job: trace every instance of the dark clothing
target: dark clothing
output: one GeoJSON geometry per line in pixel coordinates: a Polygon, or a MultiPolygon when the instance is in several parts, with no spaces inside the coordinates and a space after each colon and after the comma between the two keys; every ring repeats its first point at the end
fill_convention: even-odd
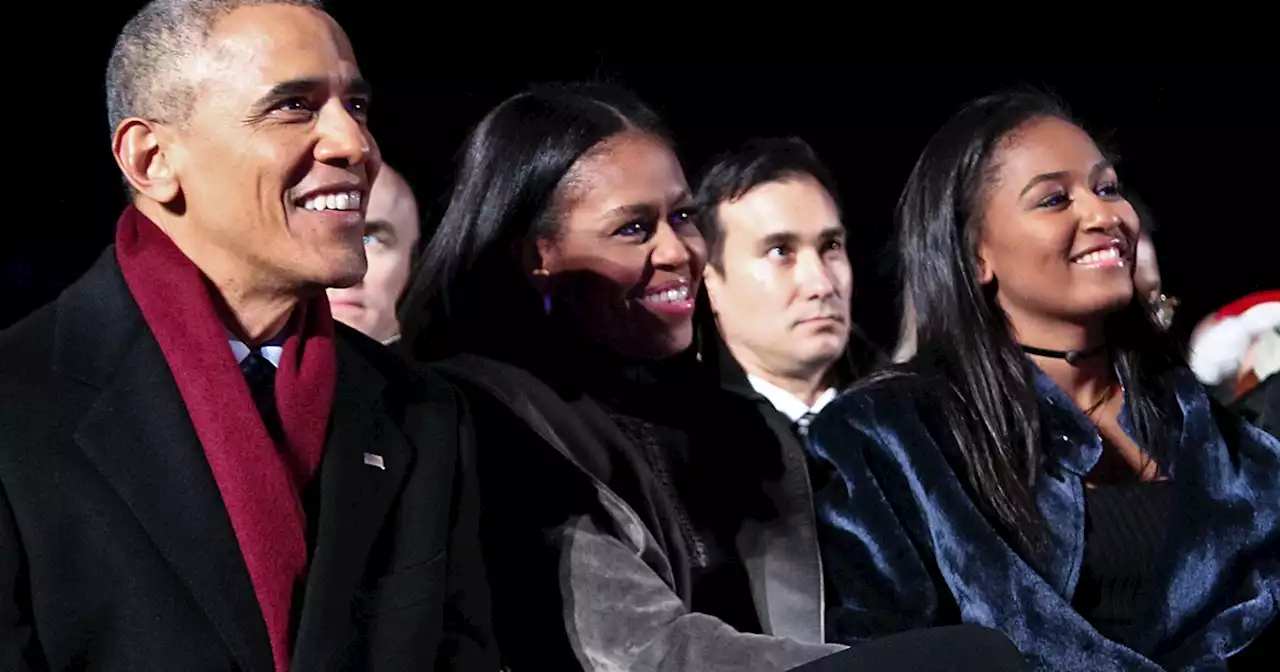
{"type": "Polygon", "coordinates": [[[1079,582],[1072,606],[1105,637],[1123,644],[1132,644],[1143,629],[1138,610],[1159,573],[1161,557],[1174,496],[1173,483],[1166,481],[1111,484],[1085,488],[1085,545],[1079,582]]]}
{"type": "Polygon", "coordinates": [[[741,541],[743,527],[777,524],[769,500],[759,492],[757,459],[751,453],[759,427],[749,416],[737,422],[709,423],[722,403],[714,388],[685,377],[698,375],[688,362],[671,362],[667,367],[614,367],[601,386],[600,368],[565,379],[568,368],[545,374],[551,385],[510,364],[464,355],[436,364],[467,392],[476,419],[484,509],[482,527],[495,599],[495,623],[506,664],[514,670],[587,668],[694,672],[781,671],[842,649],[816,639],[798,640],[767,631],[771,574],[752,571],[794,551],[766,546],[756,558],[741,541]],[[625,395],[650,385],[653,399],[625,401],[625,395]],[[628,407],[626,418],[611,409],[628,407]],[[700,419],[691,424],[682,414],[700,419]]]}
{"type": "MultiPolygon", "coordinates": [[[[825,637],[824,582],[807,460],[803,444],[806,427],[792,421],[752,387],[744,370],[718,335],[713,324],[703,323],[702,363],[716,372],[720,387],[736,401],[739,415],[751,418],[760,427],[754,434],[768,460],[761,486],[770,495],[779,523],[756,528],[750,542],[754,547],[788,549],[785,553],[776,552],[770,562],[757,568],[761,575],[771,574],[777,578],[760,586],[771,588],[767,596],[772,627],[797,637],[819,639],[825,637]]],[[[856,327],[852,331],[844,355],[835,364],[835,387],[841,390],[889,361],[856,327]]],[[[749,558],[760,554],[748,553],[749,558]]]]}
{"type": "Polygon", "coordinates": [[[714,392],[713,381],[689,354],[661,363],[626,362],[582,347],[573,365],[578,368],[581,394],[599,406],[627,440],[620,447],[635,452],[636,462],[642,463],[642,478],[651,479],[653,491],[666,502],[674,519],[667,523],[678,533],[687,554],[690,609],[716,617],[741,632],[760,632],[746,572],[734,540],[750,510],[745,506],[752,497],[759,498],[751,459],[734,460],[749,455],[745,441],[751,440],[726,427],[737,421],[728,405],[714,392]]]}
{"type": "MultiPolygon", "coordinates": [[[[785,421],[760,413],[753,400],[720,392],[715,368],[697,364],[691,355],[663,363],[639,365],[616,360],[568,338],[539,341],[535,335],[524,335],[525,351],[507,351],[503,361],[461,354],[436,365],[466,390],[476,417],[484,507],[482,526],[495,601],[495,624],[507,666],[514,670],[577,669],[643,672],[780,672],[843,650],[842,646],[823,643],[821,575],[803,452],[785,421]],[[787,436],[786,448],[779,448],[777,433],[787,436]]],[[[985,630],[975,639],[951,634],[914,633],[900,644],[878,645],[834,668],[848,672],[908,668],[926,655],[951,661],[949,646],[1003,639],[1006,654],[1013,646],[1000,634],[985,630]]],[[[995,663],[994,670],[1022,668],[995,663]]]]}
{"type": "MultiPolygon", "coordinates": [[[[750,598],[750,590],[744,566],[734,545],[734,537],[741,523],[715,504],[716,490],[705,479],[700,485],[694,476],[695,464],[692,433],[680,428],[680,419],[657,419],[670,414],[655,407],[644,418],[610,409],[606,413],[632,445],[638,449],[655,487],[671,504],[676,526],[689,553],[690,571],[690,609],[717,617],[735,629],[744,632],[759,632],[761,627],[750,598]]],[[[665,408],[676,410],[688,402],[672,398],[655,387],[653,399],[671,404],[665,408]]]]}
{"type": "Polygon", "coordinates": [[[1280,437],[1280,373],[1274,373],[1232,403],[1230,407],[1239,413],[1253,424],[1274,436],[1280,437]]]}
{"type": "Polygon", "coordinates": [[[879,638],[794,669],[792,672],[869,672],[881,670],[911,672],[1023,672],[1031,669],[1010,640],[994,630],[972,625],[960,625],[909,631],[879,638]]]}
{"type": "MultiPolygon", "coordinates": [[[[1045,435],[1045,462],[1031,492],[1043,518],[1039,550],[1027,558],[980,507],[954,456],[958,448],[943,419],[945,384],[922,374],[905,374],[880,380],[849,392],[828,407],[811,426],[810,446],[816,462],[815,499],[831,596],[829,627],[833,639],[849,643],[914,628],[961,623],[984,625],[1005,632],[1038,670],[1151,670],[1224,669],[1226,659],[1257,640],[1280,609],[1280,442],[1213,404],[1189,371],[1175,368],[1161,382],[1159,403],[1169,426],[1162,466],[1173,481],[1174,496],[1155,573],[1133,607],[1137,624],[1126,644],[1107,639],[1071,605],[1080,588],[1085,546],[1086,509],[1083,481],[1103,452],[1097,428],[1045,374],[1033,370],[1045,435]]],[[[1122,426],[1133,435],[1127,406],[1120,416],[1122,426]]]]}
{"type": "Polygon", "coordinates": [[[272,364],[259,352],[255,350],[249,353],[239,364],[249,388],[250,394],[272,440],[279,444],[284,441],[284,435],[276,404],[274,380],[277,368],[272,364]]]}
{"type": "MultiPolygon", "coordinates": [[[[125,284],[112,249],[56,301],[0,334],[0,583],[0,670],[96,670],[270,671],[273,666],[267,629],[217,486],[165,359],[125,284]]],[[[457,391],[439,378],[413,373],[383,347],[337,324],[337,391],[320,469],[300,495],[307,519],[308,576],[293,614],[293,670],[494,670],[498,664],[489,629],[489,598],[478,540],[478,505],[469,422],[457,391]]]]}

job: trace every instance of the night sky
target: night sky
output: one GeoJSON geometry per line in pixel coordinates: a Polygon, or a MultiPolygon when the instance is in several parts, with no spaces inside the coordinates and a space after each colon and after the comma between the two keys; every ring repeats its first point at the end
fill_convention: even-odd
{"type": "MultiPolygon", "coordinates": [[[[415,185],[428,229],[439,215],[454,156],[468,130],[493,105],[532,82],[604,77],[629,86],[666,116],[690,176],[712,154],[754,135],[798,135],[811,143],[837,175],[857,274],[856,315],[876,339],[888,346],[894,333],[894,292],[884,254],[895,200],[923,143],[960,103],[1003,86],[1025,83],[1051,88],[1097,133],[1121,154],[1120,177],[1149,203],[1158,222],[1157,243],[1166,290],[1184,299],[1176,329],[1185,333],[1203,314],[1250,291],[1280,287],[1269,198],[1277,192],[1272,157],[1280,147],[1280,133],[1273,121],[1265,64],[1226,67],[1105,64],[1095,61],[1011,68],[996,61],[905,66],[889,57],[837,56],[834,46],[775,50],[685,41],[679,49],[664,49],[660,38],[620,39],[599,48],[527,31],[524,39],[481,39],[470,22],[435,26],[426,40],[414,3],[342,2],[332,10],[352,38],[364,75],[375,85],[372,126],[386,160],[415,185]]],[[[10,193],[25,195],[10,208],[10,242],[0,249],[0,329],[48,301],[85,270],[111,239],[115,220],[124,203],[116,168],[110,157],[102,78],[115,33],[138,3],[121,2],[92,21],[64,27],[58,59],[37,58],[10,40],[6,62],[22,64],[22,96],[7,108],[3,152],[11,167],[10,193]]]]}

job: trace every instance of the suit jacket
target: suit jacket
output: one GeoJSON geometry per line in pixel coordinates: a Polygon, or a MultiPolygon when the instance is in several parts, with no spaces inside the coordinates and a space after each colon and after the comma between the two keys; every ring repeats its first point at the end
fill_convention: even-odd
{"type": "Polygon", "coordinates": [[[738,400],[744,414],[754,414],[761,440],[772,446],[771,467],[760,485],[778,513],[775,518],[746,520],[738,536],[738,543],[748,567],[754,596],[766,629],[805,641],[821,642],[825,639],[823,575],[813,508],[813,501],[804,448],[789,419],[751,386],[745,373],[721,343],[716,360],[706,362],[718,368],[723,389],[738,400]]]}
{"type": "MultiPolygon", "coordinates": [[[[825,602],[823,573],[813,506],[813,497],[804,447],[790,420],[752,387],[745,372],[718,334],[713,322],[704,322],[701,335],[705,344],[702,355],[703,363],[717,370],[721,387],[743,405],[743,412],[759,417],[761,440],[770,445],[768,459],[771,464],[761,485],[777,512],[777,516],[767,519],[747,519],[739,536],[738,543],[747,564],[758,609],[767,631],[796,638],[801,641],[823,641],[825,636],[825,602]]],[[[835,363],[837,384],[843,388],[888,360],[859,329],[853,328],[843,356],[835,363]]]]}
{"type": "MultiPolygon", "coordinates": [[[[998,629],[1010,637],[1037,670],[1226,670],[1226,659],[1256,642],[1280,609],[1280,442],[1213,403],[1187,369],[1172,369],[1157,388],[1169,430],[1159,448],[1176,490],[1161,557],[1164,562],[1135,606],[1140,632],[1127,646],[1104,637],[1072,607],[1084,555],[1085,500],[1082,480],[1103,453],[1096,427],[1042,371],[1033,370],[1045,434],[1044,463],[1031,492],[1043,517],[1043,538],[1033,558],[1016,550],[977,505],[966,480],[951,456],[959,449],[944,423],[939,394],[944,384],[921,375],[901,375],[861,386],[829,405],[810,426],[809,446],[821,468],[815,478],[815,498],[832,605],[827,616],[831,638],[849,643],[918,627],[971,623],[998,629]]],[[[1131,436],[1132,423],[1126,410],[1119,417],[1131,436]]]]}
{"type": "MultiPolygon", "coordinates": [[[[0,335],[0,590],[0,670],[154,670],[271,672],[272,658],[266,628],[225,507],[165,359],[124,282],[111,247],[91,270],[52,303],[0,335]]],[[[322,465],[302,495],[308,518],[309,574],[295,602],[293,670],[496,670],[497,662],[488,627],[488,596],[478,542],[478,514],[467,415],[453,388],[439,379],[412,371],[382,346],[337,324],[338,381],[322,465]],[[385,469],[365,464],[364,453],[380,454],[385,469]]]]}

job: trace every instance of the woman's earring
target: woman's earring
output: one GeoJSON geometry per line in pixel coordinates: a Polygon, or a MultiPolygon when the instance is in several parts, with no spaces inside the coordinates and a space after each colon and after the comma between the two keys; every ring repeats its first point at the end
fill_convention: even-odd
{"type": "Polygon", "coordinates": [[[1167,331],[1172,325],[1176,310],[1180,302],[1178,298],[1159,293],[1155,298],[1150,301],[1150,307],[1159,326],[1163,329],[1167,331]]]}

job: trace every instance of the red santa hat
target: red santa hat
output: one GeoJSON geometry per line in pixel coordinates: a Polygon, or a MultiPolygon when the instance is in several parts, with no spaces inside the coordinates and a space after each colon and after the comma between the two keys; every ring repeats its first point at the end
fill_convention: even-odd
{"type": "Polygon", "coordinates": [[[1217,385],[1236,375],[1242,359],[1253,342],[1260,336],[1280,329],[1280,289],[1254,293],[1232,302],[1203,321],[1192,336],[1190,346],[1190,367],[1200,381],[1209,385],[1217,385]]]}

